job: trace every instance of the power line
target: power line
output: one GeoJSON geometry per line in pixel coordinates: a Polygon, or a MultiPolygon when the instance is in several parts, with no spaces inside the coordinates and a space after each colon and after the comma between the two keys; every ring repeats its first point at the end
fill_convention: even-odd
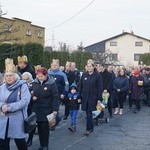
{"type": "Polygon", "coordinates": [[[77,13],[68,19],[61,23],[57,25],[52,28],[46,30],[51,30],[59,27],[65,24],[74,18],[82,12],[87,8],[93,3],[95,3],[93,2],[97,0],[92,0],[90,3],[83,8],[77,13]]]}

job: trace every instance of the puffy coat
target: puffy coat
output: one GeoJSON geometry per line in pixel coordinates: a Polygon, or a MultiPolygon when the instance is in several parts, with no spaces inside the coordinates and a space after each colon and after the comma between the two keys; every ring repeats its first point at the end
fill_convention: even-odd
{"type": "Polygon", "coordinates": [[[32,96],[36,96],[37,98],[37,100],[33,101],[33,112],[35,112],[37,116],[37,122],[46,121],[47,121],[47,117],[45,117],[54,111],[58,111],[59,105],[59,96],[56,83],[54,79],[51,77],[47,77],[47,81],[46,79],[42,84],[38,79],[35,79],[30,85],[30,89],[32,96]]]}
{"type": "Polygon", "coordinates": [[[68,102],[68,106],[69,110],[79,110],[78,96],[78,93],[77,92],[73,94],[72,93],[68,93],[67,102],[68,102]]]}
{"type": "Polygon", "coordinates": [[[129,81],[128,77],[124,76],[118,76],[114,79],[113,83],[113,87],[114,91],[117,91],[117,89],[120,89],[120,92],[127,92],[127,91],[129,88],[129,81]]]}

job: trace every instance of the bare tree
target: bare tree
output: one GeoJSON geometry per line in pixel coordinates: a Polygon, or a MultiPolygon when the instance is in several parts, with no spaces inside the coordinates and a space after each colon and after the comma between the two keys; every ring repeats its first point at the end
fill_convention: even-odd
{"type": "MultiPolygon", "coordinates": [[[[19,27],[14,27],[13,22],[12,22],[8,24],[2,24],[1,20],[0,23],[0,44],[6,42],[10,42],[20,40],[20,38],[16,37],[15,34],[16,32],[20,31],[19,27]]],[[[0,5],[0,17],[1,17],[7,14],[7,12],[3,13],[2,9],[1,8],[3,6],[0,5]]]]}
{"type": "Polygon", "coordinates": [[[59,42],[59,50],[62,51],[69,52],[70,50],[70,46],[65,43],[61,42],[59,42]]]}
{"type": "Polygon", "coordinates": [[[0,4],[0,17],[2,17],[2,16],[7,14],[7,12],[3,13],[2,9],[1,8],[2,6],[0,4]]]}
{"type": "Polygon", "coordinates": [[[104,64],[108,62],[109,61],[109,57],[111,53],[110,50],[106,50],[105,53],[98,53],[100,52],[93,53],[93,59],[98,62],[100,63],[104,63],[104,64]]]}

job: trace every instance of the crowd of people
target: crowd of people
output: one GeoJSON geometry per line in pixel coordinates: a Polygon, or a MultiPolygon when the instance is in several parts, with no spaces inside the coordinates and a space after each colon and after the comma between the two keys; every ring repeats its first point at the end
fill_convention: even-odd
{"type": "Polygon", "coordinates": [[[18,56],[18,61],[17,68],[14,64],[12,59],[7,58],[5,61],[5,67],[4,76],[1,75],[0,98],[0,150],[10,150],[10,139],[14,139],[18,150],[27,150],[28,147],[32,145],[32,141],[37,128],[35,128],[29,133],[28,138],[24,131],[23,120],[33,112],[35,112],[37,117],[37,126],[40,146],[38,150],[48,150],[50,130],[54,131],[56,127],[61,121],[59,110],[61,104],[65,106],[63,119],[66,120],[70,115],[70,125],[68,128],[69,131],[74,132],[77,130],[77,119],[78,111],[80,108],[85,112],[86,116],[85,135],[89,135],[94,129],[93,116],[92,112],[96,110],[99,105],[103,102],[103,93],[109,95],[107,105],[110,118],[114,115],[123,115],[124,102],[128,97],[129,109],[134,107],[134,114],[141,110],[141,101],[146,105],[150,107],[150,66],[134,67],[126,68],[121,66],[117,66],[102,64],[97,64],[90,58],[85,65],[85,70],[81,73],[76,67],[76,63],[67,61],[65,67],[60,66],[60,63],[58,59],[53,59],[48,69],[40,65],[35,66],[35,69],[29,64],[27,56],[23,56],[18,56]],[[54,114],[56,122],[54,126],[50,127],[47,118],[48,114],[54,114]]]}

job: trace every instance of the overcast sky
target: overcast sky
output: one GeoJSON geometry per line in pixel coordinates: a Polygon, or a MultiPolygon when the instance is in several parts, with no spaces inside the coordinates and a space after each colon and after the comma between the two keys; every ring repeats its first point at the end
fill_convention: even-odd
{"type": "Polygon", "coordinates": [[[54,38],[55,38],[54,42],[56,45],[60,42],[64,42],[72,46],[72,47],[76,47],[82,41],[84,46],[86,46],[100,41],[119,34],[124,30],[128,32],[132,29],[134,33],[140,36],[150,39],[150,0],[94,0],[96,1],[90,0],[0,0],[0,4],[4,7],[2,7],[3,12],[9,12],[4,17],[10,18],[15,17],[31,21],[33,24],[45,27],[46,28],[45,45],[52,45],[52,35],[53,31],[52,28],[64,22],[79,12],[89,4],[93,1],[93,3],[78,15],[68,22],[54,29],[54,38]]]}

